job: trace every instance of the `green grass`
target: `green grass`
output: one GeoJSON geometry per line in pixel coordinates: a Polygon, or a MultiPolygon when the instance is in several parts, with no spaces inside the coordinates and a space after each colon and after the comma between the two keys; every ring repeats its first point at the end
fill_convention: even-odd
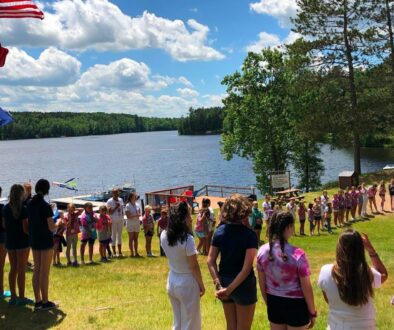
{"type": "MultiPolygon", "coordinates": [[[[0,329],[46,329],[52,327],[60,329],[170,329],[172,324],[172,310],[165,291],[168,268],[166,258],[149,258],[115,260],[108,264],[75,268],[52,268],[50,280],[50,298],[60,303],[60,310],[56,312],[43,312],[33,313],[31,308],[9,308],[4,301],[0,301],[0,329]]],[[[372,221],[356,223],[355,228],[368,234],[389,271],[389,279],[382,288],[376,291],[375,300],[377,314],[378,330],[390,330],[394,328],[394,306],[390,305],[391,296],[394,295],[394,282],[392,278],[394,271],[394,241],[393,237],[394,227],[394,213],[375,217],[372,221]]],[[[292,243],[303,248],[306,252],[311,266],[315,300],[319,314],[315,329],[326,329],[327,306],[317,285],[317,279],[321,265],[334,261],[334,251],[337,238],[337,233],[331,236],[324,233],[319,237],[293,237],[292,243]]],[[[220,302],[214,299],[214,288],[206,266],[206,257],[199,257],[207,291],[202,300],[202,311],[203,329],[225,329],[225,321],[220,302]]],[[[252,329],[268,329],[265,305],[259,296],[252,329]]],[[[31,271],[27,275],[27,295],[32,298],[31,279],[31,271]]],[[[154,254],[159,255],[158,238],[154,237],[154,254]]],[[[140,235],[140,252],[143,252],[144,235],[140,235]]],[[[309,193],[308,200],[314,195],[309,193]]],[[[8,287],[7,280],[4,286],[8,287]]]]}

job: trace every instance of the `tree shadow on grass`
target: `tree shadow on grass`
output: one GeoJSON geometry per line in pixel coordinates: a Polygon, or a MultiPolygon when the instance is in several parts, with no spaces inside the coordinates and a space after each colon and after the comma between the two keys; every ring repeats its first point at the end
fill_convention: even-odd
{"type": "Polygon", "coordinates": [[[39,330],[42,329],[46,329],[57,326],[62,323],[66,316],[67,315],[63,311],[59,309],[55,309],[47,311],[40,311],[34,312],[34,308],[32,306],[14,307],[9,307],[6,300],[0,300],[0,329],[35,329],[39,330]]]}

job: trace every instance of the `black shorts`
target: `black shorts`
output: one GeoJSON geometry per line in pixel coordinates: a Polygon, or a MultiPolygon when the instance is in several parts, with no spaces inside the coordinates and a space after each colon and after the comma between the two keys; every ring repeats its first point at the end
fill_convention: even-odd
{"type": "Polygon", "coordinates": [[[153,232],[152,231],[148,231],[145,233],[145,237],[152,237],[153,236],[153,232]]]}
{"type": "Polygon", "coordinates": [[[322,218],[321,216],[316,216],[315,214],[314,219],[315,221],[319,221],[323,219],[322,218]]]}
{"type": "Polygon", "coordinates": [[[104,244],[110,244],[112,241],[112,239],[110,238],[105,240],[100,240],[99,243],[104,244]]]}
{"type": "Polygon", "coordinates": [[[262,229],[262,225],[260,224],[256,224],[254,227],[255,230],[261,230],[262,229]]]}
{"type": "MultiPolygon", "coordinates": [[[[257,301],[256,277],[254,275],[248,277],[233,291],[229,297],[230,299],[222,302],[225,303],[234,303],[239,305],[243,305],[245,306],[255,304],[257,301]]],[[[220,279],[221,286],[225,288],[229,286],[235,277],[223,276],[221,274],[220,279]]]]}
{"type": "Polygon", "coordinates": [[[300,327],[308,325],[310,322],[310,317],[308,309],[306,302],[304,298],[286,298],[267,294],[267,312],[269,321],[276,324],[284,324],[288,325],[292,327],[300,327]]]}
{"type": "Polygon", "coordinates": [[[87,239],[82,239],[81,242],[83,243],[87,243],[87,242],[91,245],[93,245],[95,243],[95,239],[91,238],[87,239]]]}

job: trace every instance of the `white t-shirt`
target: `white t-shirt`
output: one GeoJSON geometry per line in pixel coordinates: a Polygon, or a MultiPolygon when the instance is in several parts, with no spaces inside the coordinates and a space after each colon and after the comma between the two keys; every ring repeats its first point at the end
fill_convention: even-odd
{"type": "Polygon", "coordinates": [[[175,273],[180,274],[191,274],[192,272],[189,266],[187,257],[197,254],[193,236],[188,235],[187,240],[181,244],[178,241],[178,244],[174,246],[169,246],[167,238],[167,231],[165,230],[160,234],[160,239],[161,245],[165,253],[169,260],[170,270],[175,273]]]}
{"type": "Polygon", "coordinates": [[[286,207],[288,211],[292,214],[294,219],[296,219],[296,204],[291,205],[290,201],[289,203],[287,203],[286,207]]]}
{"type": "MultiPolygon", "coordinates": [[[[327,264],[322,267],[319,276],[318,285],[326,294],[329,304],[329,309],[328,324],[331,329],[346,329],[369,330],[376,329],[375,320],[376,314],[372,298],[369,299],[368,303],[362,306],[351,306],[343,302],[340,297],[337,286],[332,276],[332,272],[333,264],[327,264]]],[[[374,280],[372,285],[375,289],[381,287],[381,274],[373,268],[372,269],[374,280]]]]}
{"type": "Polygon", "coordinates": [[[123,202],[122,198],[118,197],[118,200],[116,201],[112,198],[110,198],[107,202],[107,207],[110,208],[115,208],[118,202],[120,204],[119,208],[118,208],[111,214],[109,214],[112,220],[116,222],[117,221],[123,221],[124,219],[124,209],[123,202]]]}
{"type": "Polygon", "coordinates": [[[271,205],[270,202],[264,201],[262,205],[263,209],[263,214],[264,220],[268,220],[269,216],[269,210],[271,209],[271,205]]]}
{"type": "Polygon", "coordinates": [[[125,208],[125,212],[129,211],[131,215],[131,219],[127,219],[130,220],[139,220],[138,211],[140,209],[138,204],[133,205],[129,202],[130,203],[127,203],[125,208]]]}

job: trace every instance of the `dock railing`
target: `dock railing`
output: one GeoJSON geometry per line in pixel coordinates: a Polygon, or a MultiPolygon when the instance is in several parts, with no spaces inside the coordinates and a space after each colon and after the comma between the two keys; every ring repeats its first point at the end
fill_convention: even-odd
{"type": "Polygon", "coordinates": [[[231,194],[238,193],[242,195],[251,195],[251,194],[255,195],[256,191],[256,187],[252,186],[248,187],[234,186],[212,185],[206,185],[202,187],[202,188],[195,192],[195,196],[208,196],[227,197],[231,195],[231,194]]]}

